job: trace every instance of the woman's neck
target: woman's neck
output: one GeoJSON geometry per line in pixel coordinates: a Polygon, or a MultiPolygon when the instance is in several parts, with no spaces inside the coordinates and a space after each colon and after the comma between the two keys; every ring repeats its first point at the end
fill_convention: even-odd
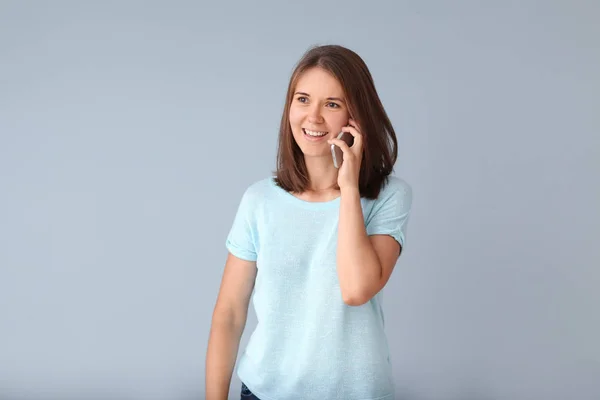
{"type": "Polygon", "coordinates": [[[305,158],[305,162],[309,178],[309,187],[307,190],[312,192],[315,194],[326,194],[327,192],[338,191],[337,183],[338,173],[338,169],[335,168],[330,157],[324,156],[326,157],[315,157],[305,158]]]}

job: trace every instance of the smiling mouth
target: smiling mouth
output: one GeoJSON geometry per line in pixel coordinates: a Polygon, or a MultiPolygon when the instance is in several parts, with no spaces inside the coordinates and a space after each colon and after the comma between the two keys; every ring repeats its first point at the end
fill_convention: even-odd
{"type": "Polygon", "coordinates": [[[305,128],[302,129],[305,135],[316,138],[327,136],[328,132],[318,131],[312,131],[305,128]]]}

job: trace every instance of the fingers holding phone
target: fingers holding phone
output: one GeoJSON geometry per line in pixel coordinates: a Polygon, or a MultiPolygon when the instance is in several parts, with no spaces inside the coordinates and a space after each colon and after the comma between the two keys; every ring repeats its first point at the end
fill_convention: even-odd
{"type": "Polygon", "coordinates": [[[362,161],[363,143],[361,134],[355,121],[351,119],[348,126],[342,128],[342,132],[334,139],[328,141],[331,145],[331,149],[334,166],[339,169],[338,178],[338,184],[341,188],[344,186],[353,186],[358,187],[358,182],[360,170],[360,165],[362,161]]]}
{"type": "MultiPolygon", "coordinates": [[[[343,156],[344,152],[339,146],[332,142],[331,147],[332,158],[335,168],[340,168],[343,162],[343,156]]],[[[342,131],[336,138],[337,139],[343,141],[348,147],[352,147],[354,141],[354,137],[350,133],[342,131]]]]}

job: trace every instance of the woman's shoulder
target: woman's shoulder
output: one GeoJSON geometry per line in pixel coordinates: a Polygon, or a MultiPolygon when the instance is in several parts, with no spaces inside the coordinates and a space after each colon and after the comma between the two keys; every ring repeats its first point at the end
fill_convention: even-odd
{"type": "Polygon", "coordinates": [[[269,193],[273,191],[274,185],[274,181],[272,176],[264,178],[252,182],[247,186],[243,194],[243,198],[248,201],[255,201],[263,199],[269,195],[269,193]]]}
{"type": "Polygon", "coordinates": [[[399,215],[407,214],[412,207],[412,187],[406,180],[401,177],[389,175],[386,180],[377,198],[373,200],[367,200],[364,210],[367,223],[375,218],[395,218],[399,215]]]}
{"type": "Polygon", "coordinates": [[[390,187],[393,190],[411,190],[411,186],[405,179],[395,175],[389,175],[386,187],[390,187]]]}
{"type": "Polygon", "coordinates": [[[406,200],[412,200],[412,186],[404,179],[398,176],[393,175],[389,175],[381,190],[379,195],[375,202],[380,202],[385,201],[391,198],[402,198],[406,200]]]}
{"type": "Polygon", "coordinates": [[[272,190],[275,184],[273,176],[269,176],[252,182],[248,186],[246,190],[248,192],[256,193],[261,194],[272,190]]]}

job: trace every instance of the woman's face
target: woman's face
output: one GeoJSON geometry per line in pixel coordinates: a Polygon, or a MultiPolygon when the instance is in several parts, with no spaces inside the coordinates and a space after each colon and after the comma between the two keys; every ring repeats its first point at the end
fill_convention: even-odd
{"type": "Polygon", "coordinates": [[[330,156],[330,151],[327,140],[336,137],[341,131],[342,127],[346,126],[350,117],[341,85],[331,74],[320,68],[315,67],[304,72],[298,81],[295,89],[289,112],[289,119],[293,136],[305,156],[312,156],[317,157],[330,156]]]}

